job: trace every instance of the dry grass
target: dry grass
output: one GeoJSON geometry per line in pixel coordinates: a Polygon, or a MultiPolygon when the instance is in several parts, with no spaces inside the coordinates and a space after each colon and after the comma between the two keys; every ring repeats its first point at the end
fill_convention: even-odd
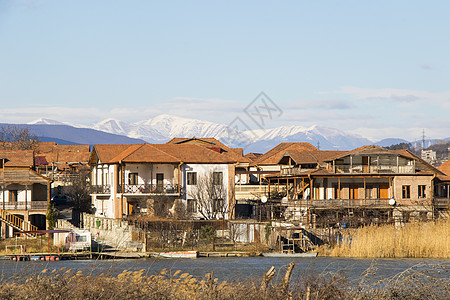
{"type": "Polygon", "coordinates": [[[344,237],[344,242],[328,251],[326,254],[337,257],[384,258],[450,258],[450,219],[435,222],[423,223],[409,223],[397,229],[394,225],[378,226],[369,226],[361,228],[353,232],[351,236],[344,237]]]}
{"type": "Polygon", "coordinates": [[[179,271],[172,273],[166,269],[156,274],[147,274],[145,270],[135,271],[124,271],[117,276],[110,276],[106,273],[95,276],[85,275],[80,272],[62,269],[56,270],[45,270],[38,274],[25,278],[19,276],[2,281],[0,287],[0,299],[141,299],[244,299],[248,300],[259,299],[396,299],[450,299],[450,286],[449,277],[434,276],[440,272],[449,272],[441,266],[429,266],[426,270],[411,268],[381,282],[366,284],[367,278],[372,274],[369,269],[357,284],[351,284],[343,277],[337,274],[322,274],[317,276],[307,275],[291,282],[289,270],[277,283],[270,271],[260,280],[245,280],[241,282],[233,282],[219,281],[210,274],[201,279],[195,278],[190,274],[179,271]]]}
{"type": "MultiPolygon", "coordinates": [[[[58,248],[54,246],[51,239],[49,245],[47,236],[41,236],[43,237],[32,238],[28,237],[28,238],[21,237],[15,238],[11,238],[0,240],[0,255],[11,254],[33,253],[52,252],[57,252],[58,248]]],[[[61,251],[63,249],[58,249],[61,251]]]]}

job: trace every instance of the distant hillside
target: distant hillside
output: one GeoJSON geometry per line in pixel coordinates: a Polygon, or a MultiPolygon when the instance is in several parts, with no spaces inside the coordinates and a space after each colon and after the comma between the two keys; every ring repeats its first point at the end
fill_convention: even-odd
{"type": "Polygon", "coordinates": [[[27,128],[42,141],[54,141],[60,144],[87,144],[91,145],[96,144],[134,144],[143,143],[143,140],[105,132],[87,128],[78,128],[66,125],[56,125],[34,124],[10,124],[0,123],[0,127],[13,126],[21,128],[27,128]]]}
{"type": "Polygon", "coordinates": [[[61,145],[81,145],[81,144],[61,139],[48,137],[44,137],[38,136],[39,141],[42,142],[56,142],[56,144],[61,145]]]}
{"type": "Polygon", "coordinates": [[[404,143],[410,143],[410,142],[400,138],[388,138],[384,139],[374,144],[381,147],[388,147],[390,146],[399,144],[404,143]]]}

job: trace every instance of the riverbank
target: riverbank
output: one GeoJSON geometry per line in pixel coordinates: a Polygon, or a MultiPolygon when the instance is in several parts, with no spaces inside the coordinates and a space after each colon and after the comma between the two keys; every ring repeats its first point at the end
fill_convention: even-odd
{"type": "Polygon", "coordinates": [[[439,258],[450,259],[450,219],[433,222],[427,222],[409,223],[405,224],[400,227],[394,225],[374,226],[368,226],[355,230],[348,234],[343,236],[339,243],[333,247],[321,247],[319,254],[323,256],[340,257],[367,258],[439,258]]]}
{"type": "Polygon", "coordinates": [[[202,258],[195,260],[162,260],[158,259],[136,260],[132,264],[129,260],[115,261],[72,261],[28,263],[0,262],[3,276],[0,287],[0,298],[17,299],[46,299],[50,298],[75,299],[244,299],[422,299],[448,299],[450,295],[449,266],[446,261],[396,260],[382,260],[375,262],[371,260],[322,258],[312,259],[277,259],[254,257],[256,258],[202,258]],[[296,265],[288,273],[291,261],[296,265]],[[12,275],[13,269],[17,275],[12,275]]]}

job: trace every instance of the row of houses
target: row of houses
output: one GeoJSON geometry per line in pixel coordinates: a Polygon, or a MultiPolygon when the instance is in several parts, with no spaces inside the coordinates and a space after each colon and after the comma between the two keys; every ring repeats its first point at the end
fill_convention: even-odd
{"type": "Polygon", "coordinates": [[[54,142],[39,142],[33,150],[10,150],[0,149],[0,203],[1,237],[12,237],[16,232],[47,229],[47,212],[52,196],[61,193],[63,187],[71,183],[70,177],[77,173],[83,168],[89,170],[88,161],[90,154],[90,145],[58,145],[54,142]]]}
{"type": "Polygon", "coordinates": [[[175,138],[165,144],[95,145],[91,149],[89,145],[64,146],[53,143],[40,143],[36,149],[23,151],[0,151],[2,236],[7,236],[24,226],[21,222],[45,229],[45,213],[52,194],[64,192],[64,186],[70,184],[70,178],[83,170],[89,170],[91,175],[89,181],[93,209],[96,217],[120,219],[136,216],[149,216],[202,219],[219,219],[254,218],[264,220],[286,220],[305,227],[356,226],[369,223],[404,222],[416,219],[428,220],[448,215],[450,199],[450,162],[436,168],[407,150],[389,150],[375,146],[366,146],[350,151],[322,151],[308,143],[282,143],[263,154],[251,153],[243,155],[243,149],[228,147],[214,138],[175,138]],[[17,224],[7,223],[9,216],[15,216],[17,224]]]}

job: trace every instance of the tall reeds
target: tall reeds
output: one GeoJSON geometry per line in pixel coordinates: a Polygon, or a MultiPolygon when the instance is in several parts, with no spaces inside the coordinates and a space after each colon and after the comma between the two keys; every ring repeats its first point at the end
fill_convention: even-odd
{"type": "Polygon", "coordinates": [[[71,299],[75,300],[102,299],[185,299],[208,300],[235,299],[256,300],[301,299],[315,300],[324,299],[338,299],[342,300],[365,299],[379,300],[384,299],[450,299],[450,282],[447,276],[441,274],[449,271],[443,266],[435,265],[425,268],[410,268],[390,278],[372,282],[363,278],[356,283],[349,282],[343,277],[336,273],[324,273],[317,275],[305,273],[302,277],[291,278],[291,272],[295,264],[291,263],[287,269],[284,276],[275,276],[276,272],[273,266],[261,279],[243,279],[239,282],[232,282],[220,281],[210,273],[202,278],[196,278],[189,274],[179,271],[163,270],[155,274],[148,274],[148,270],[132,271],[124,271],[115,277],[110,274],[86,275],[80,271],[63,269],[44,270],[40,273],[32,275],[18,275],[12,278],[0,279],[0,299],[71,299]]]}
{"type": "Polygon", "coordinates": [[[344,237],[343,242],[337,245],[329,252],[329,256],[342,257],[379,258],[450,258],[450,219],[433,222],[428,222],[410,223],[399,226],[392,225],[378,226],[369,226],[363,227],[344,237]]]}

